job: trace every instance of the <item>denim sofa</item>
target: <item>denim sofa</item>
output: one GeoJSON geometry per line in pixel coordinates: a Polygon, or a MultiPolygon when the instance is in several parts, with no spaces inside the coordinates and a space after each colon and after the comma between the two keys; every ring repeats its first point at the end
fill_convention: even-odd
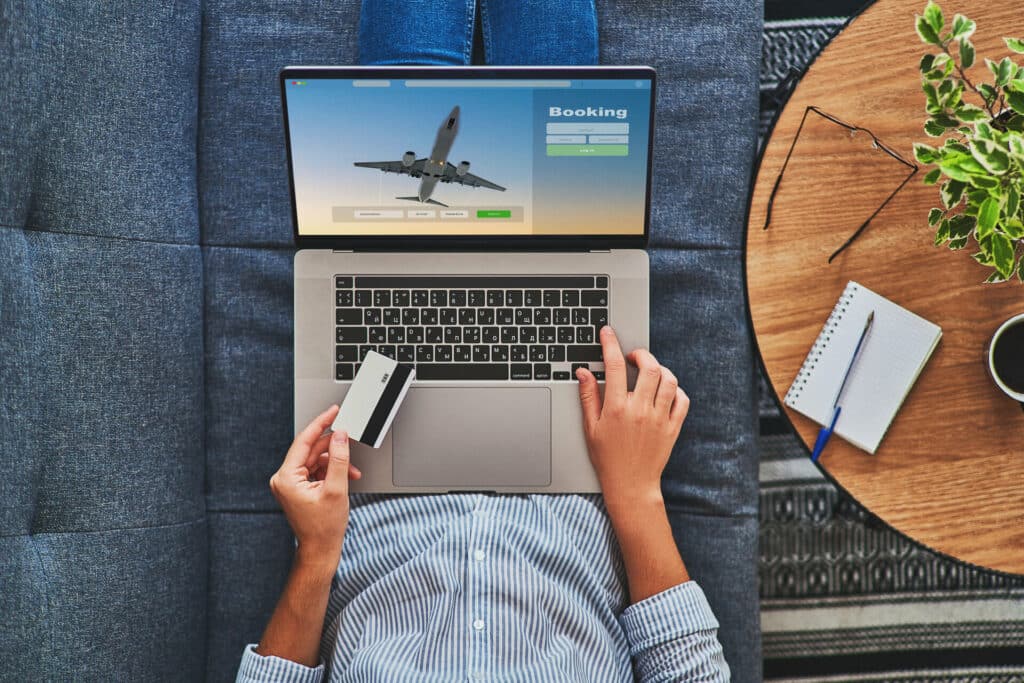
{"type": "MultiPolygon", "coordinates": [[[[275,74],[285,64],[354,63],[358,2],[213,0],[136,4],[9,0],[0,11],[0,453],[0,680],[230,680],[245,642],[257,639],[282,585],[293,547],[289,530],[266,485],[290,440],[292,403],[291,222],[275,74]]],[[[598,2],[602,63],[652,64],[659,72],[651,257],[654,354],[676,371],[694,404],[664,482],[673,527],[692,574],[701,581],[722,623],[721,637],[736,681],[760,678],[756,561],[757,525],[753,364],[742,290],[741,242],[749,172],[755,150],[761,2],[672,2],[598,2]]]]}

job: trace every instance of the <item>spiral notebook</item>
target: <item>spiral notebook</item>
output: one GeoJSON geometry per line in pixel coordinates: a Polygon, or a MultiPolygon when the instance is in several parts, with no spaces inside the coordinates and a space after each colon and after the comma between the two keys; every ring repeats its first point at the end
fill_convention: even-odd
{"type": "Polygon", "coordinates": [[[826,322],[784,399],[786,405],[823,426],[830,423],[833,415],[833,404],[869,314],[874,311],[875,317],[849,378],[841,404],[842,409],[834,433],[856,446],[873,454],[941,337],[942,333],[939,327],[855,282],[850,281],[826,322]]]}

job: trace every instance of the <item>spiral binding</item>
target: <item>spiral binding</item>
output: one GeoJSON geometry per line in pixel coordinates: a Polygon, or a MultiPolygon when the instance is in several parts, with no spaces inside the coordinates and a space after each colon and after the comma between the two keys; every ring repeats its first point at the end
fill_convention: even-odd
{"type": "Polygon", "coordinates": [[[848,284],[831,313],[805,360],[784,399],[785,404],[790,406],[798,400],[812,372],[820,359],[848,308],[853,295],[858,290],[858,285],[851,280],[848,284]]]}

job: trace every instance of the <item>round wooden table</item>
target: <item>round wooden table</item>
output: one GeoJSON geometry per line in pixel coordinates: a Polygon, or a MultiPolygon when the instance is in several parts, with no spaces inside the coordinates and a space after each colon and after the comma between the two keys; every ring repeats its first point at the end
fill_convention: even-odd
{"type": "MultiPolygon", "coordinates": [[[[940,205],[937,187],[922,185],[923,167],[847,250],[829,264],[827,259],[907,176],[908,168],[872,145],[866,133],[853,135],[819,116],[809,114],[775,198],[769,227],[763,230],[769,196],[807,107],[812,105],[848,123],[866,128],[906,159],[913,161],[912,143],[929,141],[922,130],[925,114],[918,64],[927,48],[914,33],[914,14],[923,11],[925,0],[878,0],[850,23],[822,52],[796,87],[777,122],[763,154],[751,199],[745,257],[750,313],[762,361],[776,394],[783,397],[848,280],[854,280],[942,327],[943,337],[874,456],[834,436],[820,461],[827,474],[869,510],[902,533],[935,550],[970,563],[1013,574],[1024,574],[1024,416],[1021,406],[1000,392],[987,374],[987,343],[1001,321],[1024,310],[1024,285],[1016,281],[997,285],[980,284],[988,272],[965,252],[933,247],[934,230],[926,221],[929,208],[940,205]]],[[[999,59],[1009,54],[1002,37],[1024,37],[1024,14],[1015,0],[940,2],[948,21],[959,11],[977,22],[977,64],[967,72],[975,82],[989,77],[982,57],[999,59]]],[[[819,425],[784,406],[786,414],[805,444],[813,445],[819,425]]]]}

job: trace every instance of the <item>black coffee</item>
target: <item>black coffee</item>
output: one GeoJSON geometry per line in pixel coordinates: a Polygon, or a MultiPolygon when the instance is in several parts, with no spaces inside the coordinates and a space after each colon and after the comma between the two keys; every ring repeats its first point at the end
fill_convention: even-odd
{"type": "Polygon", "coordinates": [[[1019,393],[1024,393],[1024,319],[1005,329],[997,341],[993,350],[993,361],[995,372],[1004,384],[1013,391],[1019,393]]]}

